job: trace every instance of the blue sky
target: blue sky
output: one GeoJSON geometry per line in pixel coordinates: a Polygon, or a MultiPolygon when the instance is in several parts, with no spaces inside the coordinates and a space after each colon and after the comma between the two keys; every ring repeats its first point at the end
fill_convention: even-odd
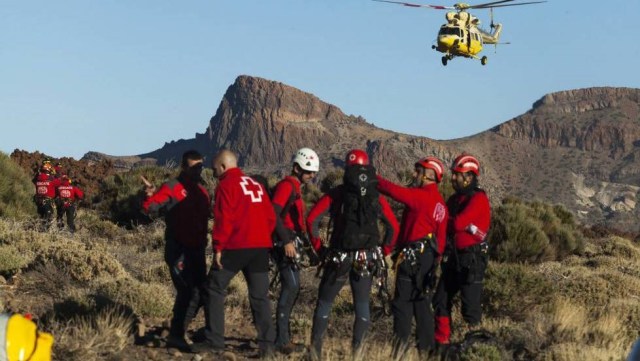
{"type": "MultiPolygon", "coordinates": [[[[411,8],[365,0],[313,0],[173,1],[165,0],[41,1],[2,1],[0,12],[0,149],[8,154],[16,148],[43,152],[55,157],[70,156],[79,158],[89,150],[116,155],[141,154],[161,147],[167,141],[193,137],[196,132],[204,132],[225,91],[238,75],[245,74],[276,80],[311,93],[351,114],[362,116],[375,125],[392,130],[439,139],[450,139],[472,135],[526,112],[537,99],[549,92],[595,86],[640,87],[640,44],[635,16],[640,13],[640,1],[602,1],[552,0],[543,4],[496,9],[495,18],[504,25],[502,40],[512,44],[484,50],[490,61],[484,68],[478,61],[456,58],[445,68],[440,63],[441,54],[430,49],[446,12],[411,8]]],[[[473,11],[488,26],[488,10],[473,11]]],[[[428,4],[453,5],[453,1],[434,1],[428,4]]]]}

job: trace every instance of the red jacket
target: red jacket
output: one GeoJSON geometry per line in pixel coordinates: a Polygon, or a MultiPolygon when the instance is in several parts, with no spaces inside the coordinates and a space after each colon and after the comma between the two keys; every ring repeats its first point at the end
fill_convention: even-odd
{"type": "Polygon", "coordinates": [[[275,227],[276,218],[275,213],[267,192],[261,184],[245,174],[238,168],[233,168],[226,171],[221,177],[215,192],[215,203],[213,212],[214,218],[214,225],[212,235],[213,247],[216,252],[227,249],[266,248],[272,248],[271,235],[275,227]]]}
{"type": "Polygon", "coordinates": [[[44,197],[52,199],[56,196],[56,189],[60,184],[60,179],[54,178],[53,176],[46,173],[40,173],[33,179],[36,189],[36,197],[44,197]]]}
{"type": "MultiPolygon", "coordinates": [[[[322,246],[319,231],[319,225],[324,215],[328,213],[333,221],[333,229],[331,233],[330,247],[336,247],[339,243],[342,230],[344,226],[340,213],[342,202],[342,196],[344,191],[342,186],[338,186],[321,197],[311,210],[307,218],[307,227],[312,245],[317,252],[322,246]]],[[[382,212],[380,218],[385,224],[385,234],[383,242],[383,253],[385,256],[389,254],[395,245],[398,234],[398,223],[391,208],[385,198],[381,194],[379,201],[382,208],[382,212]]]]}
{"type": "Polygon", "coordinates": [[[287,176],[276,185],[272,201],[276,211],[280,210],[280,214],[276,214],[277,218],[276,229],[275,233],[279,243],[284,244],[291,242],[292,233],[306,235],[306,225],[304,220],[304,216],[306,212],[306,208],[301,192],[301,185],[299,179],[293,176],[287,176]]]}
{"type": "Polygon", "coordinates": [[[57,188],[57,197],[64,202],[68,202],[72,203],[76,201],[84,198],[84,194],[81,189],[71,184],[68,179],[62,179],[59,186],[57,188]]]}
{"type": "Polygon", "coordinates": [[[489,199],[484,191],[477,189],[471,196],[457,193],[453,195],[448,199],[447,204],[450,215],[448,227],[448,236],[453,239],[456,248],[461,249],[478,244],[484,241],[490,226],[491,212],[489,199]],[[478,230],[473,234],[469,227],[474,224],[478,230]]]}
{"type": "Polygon", "coordinates": [[[438,190],[437,184],[433,183],[421,188],[408,188],[397,185],[379,176],[378,177],[378,189],[384,194],[405,205],[401,222],[398,246],[402,247],[407,244],[424,238],[431,233],[437,241],[437,250],[439,254],[443,253],[446,243],[446,233],[448,217],[448,212],[444,200],[438,190]]]}
{"type": "Polygon", "coordinates": [[[178,178],[163,184],[157,192],[143,202],[143,210],[147,213],[156,213],[162,209],[166,210],[165,218],[166,224],[165,238],[175,240],[182,245],[190,248],[203,247],[207,241],[208,220],[210,213],[210,198],[206,189],[201,185],[192,181],[182,173],[178,178]]]}

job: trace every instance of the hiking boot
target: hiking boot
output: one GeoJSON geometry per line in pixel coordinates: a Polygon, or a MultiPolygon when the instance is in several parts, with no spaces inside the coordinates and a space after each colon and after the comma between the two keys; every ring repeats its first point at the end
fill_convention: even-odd
{"type": "Polygon", "coordinates": [[[184,337],[175,336],[170,334],[167,338],[166,343],[166,347],[169,348],[175,348],[182,352],[189,353],[193,353],[192,347],[186,341],[184,337]]]}
{"type": "Polygon", "coordinates": [[[277,351],[285,355],[289,355],[293,353],[299,353],[304,351],[305,347],[304,346],[300,344],[296,344],[292,342],[290,342],[284,345],[278,346],[277,347],[277,351]]]}

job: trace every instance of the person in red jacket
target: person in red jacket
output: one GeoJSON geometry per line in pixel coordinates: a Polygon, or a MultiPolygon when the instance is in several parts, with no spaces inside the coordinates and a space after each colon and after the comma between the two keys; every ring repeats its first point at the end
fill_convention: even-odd
{"type": "Polygon", "coordinates": [[[241,271],[247,283],[251,310],[257,331],[257,341],[261,358],[273,356],[275,332],[272,320],[270,301],[268,297],[269,281],[269,254],[273,244],[271,236],[276,224],[276,216],[267,192],[261,184],[245,174],[238,168],[236,155],[228,150],[223,150],[216,155],[213,161],[214,176],[220,180],[215,192],[213,213],[214,223],[212,242],[214,253],[214,261],[208,275],[205,304],[205,341],[196,345],[194,349],[199,352],[212,352],[218,354],[224,351],[225,344],[224,333],[225,315],[224,306],[227,287],[234,276],[241,271]]]}
{"type": "Polygon", "coordinates": [[[352,342],[352,349],[354,356],[358,354],[370,323],[370,311],[369,306],[373,274],[385,262],[384,257],[389,255],[395,244],[398,232],[398,223],[387,201],[376,189],[375,169],[369,165],[368,155],[364,151],[356,149],[347,154],[345,162],[346,166],[343,184],[323,195],[309,213],[307,220],[307,227],[313,247],[323,260],[323,272],[318,292],[318,297],[314,313],[309,357],[313,360],[321,360],[323,336],[328,326],[328,318],[335,298],[345,283],[349,279],[353,296],[355,313],[352,342]],[[333,227],[328,247],[322,244],[319,232],[319,225],[325,213],[329,215],[333,227]],[[385,235],[380,243],[379,220],[385,224],[385,235]],[[353,188],[354,180],[362,182],[353,188]]]}
{"type": "Polygon", "coordinates": [[[452,173],[451,180],[455,193],[448,200],[449,219],[447,231],[447,244],[441,267],[442,272],[434,298],[435,320],[435,338],[437,350],[443,350],[450,341],[451,327],[451,313],[454,296],[460,291],[462,305],[461,309],[463,318],[469,325],[474,326],[481,322],[482,311],[481,306],[484,276],[487,265],[488,244],[486,238],[490,223],[490,204],[487,195],[478,185],[478,178],[480,174],[480,164],[474,156],[463,153],[454,160],[451,169],[452,173]]]}
{"type": "Polygon", "coordinates": [[[64,226],[63,218],[66,214],[67,224],[70,232],[74,233],[76,229],[74,219],[75,221],[76,209],[76,202],[84,198],[84,193],[80,188],[74,185],[73,185],[67,174],[62,174],[60,177],[60,183],[56,189],[57,224],[61,230],[64,226]]]}
{"type": "Polygon", "coordinates": [[[289,329],[290,316],[300,290],[300,272],[298,260],[301,253],[302,239],[307,237],[305,218],[306,213],[304,201],[302,197],[301,187],[311,181],[319,170],[319,158],[315,151],[309,148],[301,148],[293,155],[291,175],[287,176],[276,185],[273,196],[273,205],[276,215],[275,246],[273,253],[278,269],[281,287],[276,310],[276,349],[286,355],[303,349],[291,341],[289,329]]]}
{"type": "Polygon", "coordinates": [[[181,171],[178,177],[163,184],[157,189],[142,176],[142,179],[146,186],[145,190],[147,197],[142,206],[144,212],[153,215],[164,209],[166,226],[164,259],[169,268],[172,282],[177,291],[174,304],[167,345],[188,353],[192,349],[185,339],[185,333],[189,324],[196,314],[205,291],[206,275],[206,265],[205,250],[207,242],[208,221],[211,207],[209,194],[202,184],[203,156],[195,150],[189,150],[182,155],[181,171]]]}
{"type": "Polygon", "coordinates": [[[407,348],[411,331],[412,318],[416,319],[416,340],[419,353],[425,355],[434,349],[434,320],[431,308],[431,290],[434,284],[437,259],[443,253],[446,242],[446,229],[448,217],[446,205],[438,189],[438,184],[442,180],[444,169],[442,162],[434,157],[427,157],[416,161],[411,188],[399,186],[379,176],[378,188],[380,192],[405,205],[401,222],[396,256],[396,275],[395,292],[392,304],[392,310],[394,322],[394,334],[393,359],[401,359],[407,348]]]}
{"type": "Polygon", "coordinates": [[[56,194],[56,189],[60,184],[60,180],[52,176],[53,168],[50,161],[44,161],[40,169],[38,174],[34,177],[33,182],[36,189],[36,193],[34,197],[34,202],[36,203],[38,214],[42,222],[45,229],[48,229],[53,219],[54,201],[56,194]]]}

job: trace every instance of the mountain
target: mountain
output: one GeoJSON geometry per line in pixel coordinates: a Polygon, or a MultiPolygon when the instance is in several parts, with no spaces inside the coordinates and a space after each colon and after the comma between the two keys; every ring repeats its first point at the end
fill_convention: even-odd
{"type": "Polygon", "coordinates": [[[476,155],[482,163],[482,185],[495,203],[508,194],[523,198],[563,203],[588,222],[604,222],[614,226],[640,230],[635,220],[640,214],[636,206],[640,173],[640,89],[603,87],[565,91],[549,94],[536,101],[528,112],[479,134],[459,139],[444,141],[394,132],[376,127],[361,117],[345,114],[336,106],[323,102],[315,96],[279,82],[241,75],[228,89],[204,133],[197,133],[193,139],[173,141],[154,151],[132,157],[112,157],[94,153],[84,156],[95,160],[107,158],[123,167],[156,162],[160,164],[175,163],[186,149],[197,149],[210,158],[220,149],[227,148],[239,153],[241,165],[248,170],[281,174],[288,171],[292,152],[303,146],[314,148],[321,156],[323,169],[342,166],[344,154],[351,148],[364,148],[371,154],[373,162],[383,175],[395,178],[398,171],[411,170],[416,159],[429,155],[436,155],[448,163],[463,150],[476,155]]]}

